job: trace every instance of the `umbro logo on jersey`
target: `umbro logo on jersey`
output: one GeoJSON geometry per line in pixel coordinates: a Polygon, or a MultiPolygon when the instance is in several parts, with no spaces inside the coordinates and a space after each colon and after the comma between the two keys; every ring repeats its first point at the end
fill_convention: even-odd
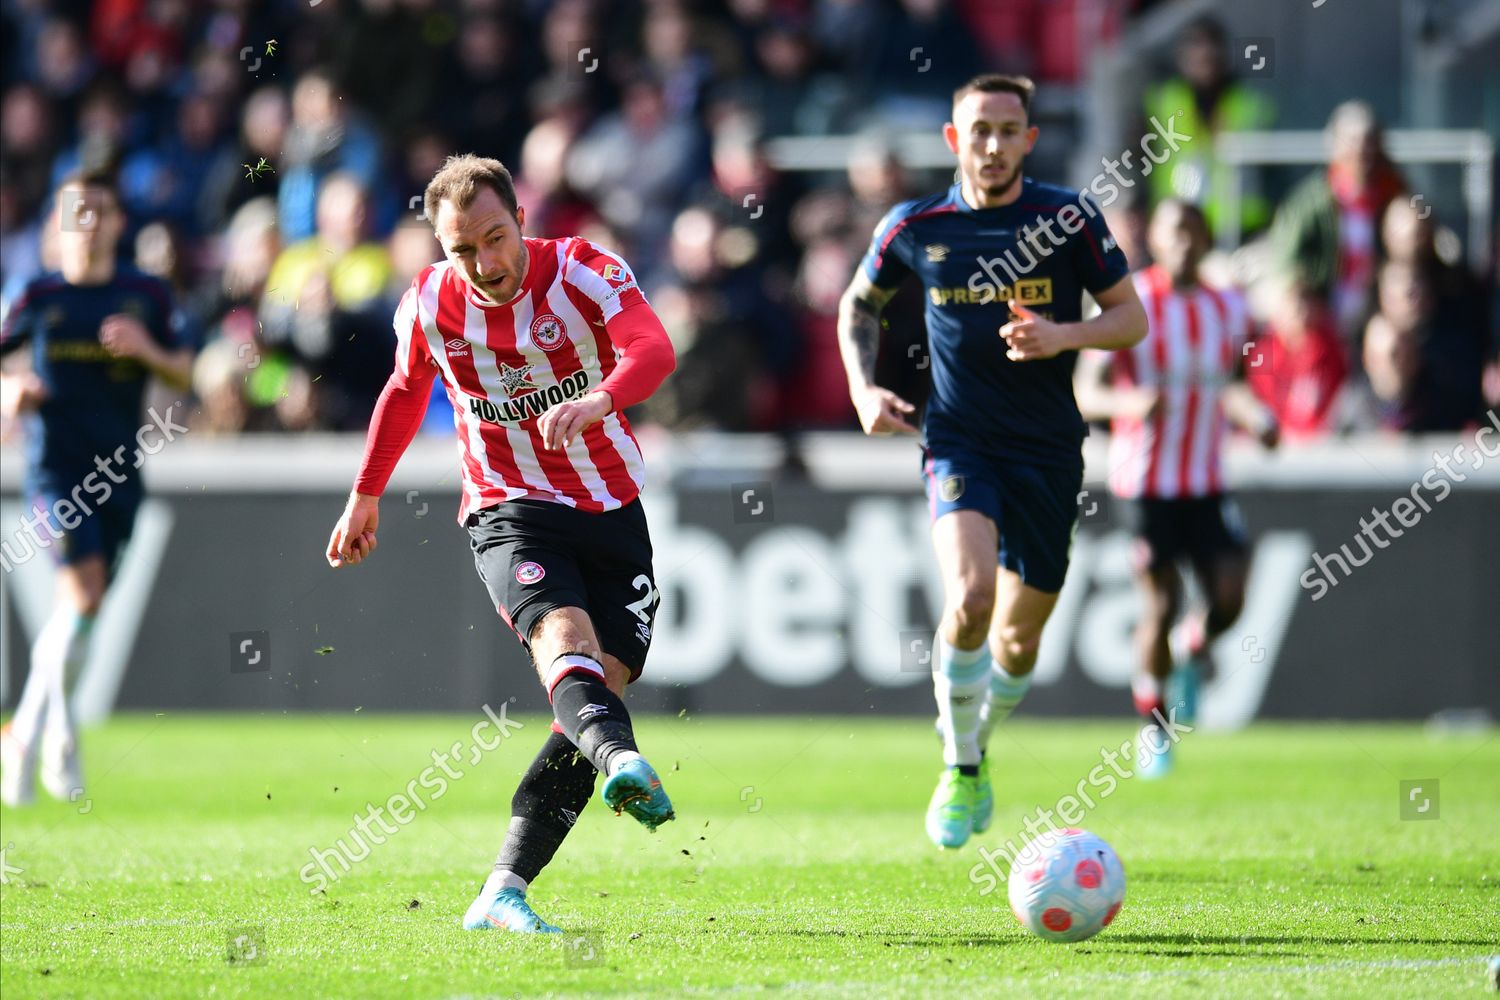
{"type": "Polygon", "coordinates": [[[928,244],[925,248],[928,262],[943,262],[948,256],[951,251],[949,247],[939,243],[928,244]]]}
{"type": "Polygon", "coordinates": [[[1106,237],[1102,242],[1102,247],[1104,252],[1107,253],[1112,250],[1116,249],[1118,245],[1116,239],[1111,235],[1106,237]]]}
{"type": "Polygon", "coordinates": [[[589,379],[588,371],[580,370],[545,388],[530,383],[531,366],[514,369],[502,364],[502,383],[509,392],[511,381],[507,381],[507,371],[518,389],[523,387],[520,373],[524,372],[526,390],[523,394],[499,404],[475,396],[469,399],[469,412],[475,416],[490,423],[514,424],[534,417],[563,402],[573,400],[587,391],[589,379]]]}
{"type": "Polygon", "coordinates": [[[449,356],[458,357],[470,355],[470,345],[466,340],[459,338],[455,338],[445,342],[445,347],[449,356]]]}

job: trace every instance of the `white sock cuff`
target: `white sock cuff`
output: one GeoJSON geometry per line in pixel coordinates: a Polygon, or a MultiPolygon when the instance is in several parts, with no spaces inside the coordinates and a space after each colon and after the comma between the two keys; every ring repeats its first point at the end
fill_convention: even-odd
{"type": "Polygon", "coordinates": [[[513,872],[507,869],[492,871],[486,880],[483,892],[487,894],[508,888],[519,889],[523,894],[527,891],[529,883],[513,872]]]}
{"type": "Polygon", "coordinates": [[[544,683],[549,696],[559,681],[568,673],[578,670],[584,670],[597,676],[603,682],[605,678],[603,667],[598,661],[585,655],[574,653],[565,653],[555,658],[548,668],[544,683]]]}
{"type": "Polygon", "coordinates": [[[1009,700],[1017,701],[1025,695],[1030,686],[1032,674],[1028,673],[1020,676],[1013,675],[997,665],[991,675],[990,682],[991,690],[999,697],[1009,700]]]}
{"type": "Polygon", "coordinates": [[[959,685],[967,685],[983,679],[990,672],[990,655],[987,645],[982,645],[974,650],[963,650],[951,645],[940,634],[937,638],[938,650],[938,671],[953,683],[959,685]]]}

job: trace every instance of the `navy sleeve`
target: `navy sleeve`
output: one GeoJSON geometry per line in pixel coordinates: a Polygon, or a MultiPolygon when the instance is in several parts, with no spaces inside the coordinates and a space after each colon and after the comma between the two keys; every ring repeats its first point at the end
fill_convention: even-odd
{"type": "Polygon", "coordinates": [[[1077,239],[1073,241],[1074,260],[1084,288],[1092,294],[1110,288],[1129,275],[1129,265],[1123,252],[1110,232],[1097,203],[1088,194],[1080,194],[1079,206],[1084,222],[1077,239]]]}
{"type": "Polygon", "coordinates": [[[155,308],[147,327],[153,338],[163,349],[170,351],[189,346],[185,316],[175,305],[169,286],[158,278],[150,281],[150,292],[155,308]]]}
{"type": "Polygon", "coordinates": [[[27,343],[33,335],[37,316],[39,312],[35,305],[36,297],[32,285],[28,284],[9,307],[0,326],[0,356],[5,356],[27,343]]]}
{"type": "Polygon", "coordinates": [[[880,288],[894,290],[911,271],[910,262],[909,235],[907,231],[907,205],[898,205],[890,210],[877,226],[870,246],[861,264],[861,269],[870,282],[880,288]]]}

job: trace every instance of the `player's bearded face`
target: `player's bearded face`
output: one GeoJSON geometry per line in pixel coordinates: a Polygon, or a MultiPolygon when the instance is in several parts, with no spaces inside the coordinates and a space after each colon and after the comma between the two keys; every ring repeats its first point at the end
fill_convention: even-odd
{"type": "Polygon", "coordinates": [[[951,140],[955,144],[961,173],[970,188],[988,199],[1004,197],[1012,192],[1021,177],[1024,159],[1035,141],[1036,131],[1028,124],[1027,113],[1018,96],[1011,93],[973,93],[966,96],[955,109],[951,140]]]}
{"type": "Polygon", "coordinates": [[[447,257],[462,270],[467,281],[481,297],[497,303],[504,303],[515,297],[525,279],[528,265],[528,255],[522,236],[524,209],[518,209],[514,216],[494,191],[483,187],[467,209],[461,209],[448,200],[440,202],[435,229],[447,257]]]}

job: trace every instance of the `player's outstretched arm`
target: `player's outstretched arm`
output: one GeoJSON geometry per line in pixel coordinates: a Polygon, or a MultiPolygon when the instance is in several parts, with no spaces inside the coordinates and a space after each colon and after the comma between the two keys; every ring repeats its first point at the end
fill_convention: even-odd
{"type": "Polygon", "coordinates": [[[838,324],[838,340],[853,403],[865,434],[918,433],[918,429],[906,419],[915,412],[915,406],[894,393],[875,384],[875,374],[879,348],[881,311],[894,293],[874,285],[861,269],[857,273],[840,301],[838,324]]]}
{"type": "Polygon", "coordinates": [[[357,565],[375,549],[379,500],[400,458],[415,436],[424,418],[436,369],[429,364],[417,364],[404,373],[398,368],[390,377],[376,404],[368,432],[364,457],[347,505],[331,534],[326,554],[329,565],[335,568],[357,565]]]}
{"type": "Polygon", "coordinates": [[[1064,351],[1088,348],[1119,350],[1132,347],[1147,335],[1148,319],[1132,282],[1127,276],[1112,286],[1092,295],[1102,310],[1099,315],[1089,320],[1075,323],[1055,323],[1034,313],[1014,299],[1010,304],[1012,311],[1019,318],[1000,327],[1000,336],[1008,342],[1007,356],[1014,361],[1040,360],[1053,357],[1064,351]]]}

